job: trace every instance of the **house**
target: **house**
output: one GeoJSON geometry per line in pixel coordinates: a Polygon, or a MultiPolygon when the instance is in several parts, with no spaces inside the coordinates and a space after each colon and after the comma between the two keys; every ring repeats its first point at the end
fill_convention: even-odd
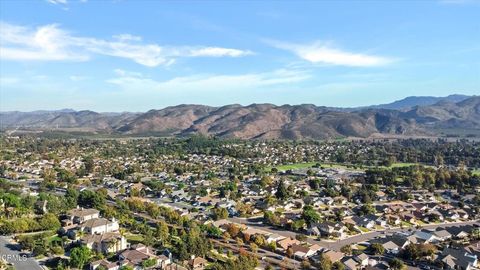
{"type": "Polygon", "coordinates": [[[439,238],[435,236],[434,232],[426,230],[419,230],[421,231],[416,231],[414,235],[417,238],[421,240],[425,243],[432,243],[439,242],[440,240],[439,238]]]}
{"type": "Polygon", "coordinates": [[[369,256],[364,253],[363,253],[359,254],[360,255],[354,257],[354,260],[358,262],[361,268],[368,266],[369,262],[369,256]]]}
{"type": "Polygon", "coordinates": [[[105,254],[108,253],[115,253],[124,250],[128,248],[128,244],[125,237],[120,234],[121,233],[115,232],[110,232],[102,234],[92,234],[86,235],[81,238],[80,242],[96,252],[105,254]]]}
{"type": "Polygon", "coordinates": [[[246,236],[251,237],[255,235],[261,235],[266,236],[270,234],[271,233],[262,230],[251,227],[247,227],[247,229],[242,231],[242,234],[246,236]]]}
{"type": "Polygon", "coordinates": [[[345,258],[341,260],[343,261],[342,262],[345,267],[345,269],[350,270],[356,270],[360,268],[360,267],[359,263],[352,258],[345,258]]]}
{"type": "Polygon", "coordinates": [[[286,238],[279,241],[277,241],[277,247],[278,247],[285,251],[292,245],[297,244],[298,246],[301,242],[295,239],[291,238],[286,238]]]}
{"type": "Polygon", "coordinates": [[[110,262],[105,259],[101,259],[103,260],[98,260],[90,263],[89,269],[92,270],[94,270],[100,267],[103,269],[110,270],[118,270],[120,267],[117,262],[110,262]]]}
{"type": "Polygon", "coordinates": [[[374,221],[375,223],[376,224],[380,226],[385,226],[387,225],[387,221],[382,217],[381,217],[371,214],[365,216],[366,219],[374,221]]]}
{"type": "Polygon", "coordinates": [[[402,220],[409,223],[414,224],[416,222],[416,218],[414,214],[410,213],[402,213],[399,215],[402,220]]]}
{"type": "Polygon", "coordinates": [[[478,261],[478,257],[475,255],[468,252],[462,248],[461,249],[445,248],[442,252],[441,257],[441,261],[444,263],[445,269],[454,270],[470,270],[477,266],[478,261]]]}
{"type": "Polygon", "coordinates": [[[329,250],[323,253],[323,254],[330,259],[332,263],[334,263],[341,260],[344,256],[344,253],[331,250],[329,250]]]}
{"type": "Polygon", "coordinates": [[[275,242],[285,239],[286,237],[276,234],[270,234],[266,239],[267,243],[275,242]]]}
{"type": "Polygon", "coordinates": [[[145,245],[140,245],[142,244],[133,246],[129,249],[124,251],[119,254],[119,261],[121,266],[127,265],[131,266],[135,269],[143,269],[142,264],[145,261],[150,260],[154,261],[154,265],[158,265],[158,258],[150,247],[143,246],[145,245]]]}
{"type": "Polygon", "coordinates": [[[458,209],[457,211],[456,209],[457,214],[459,215],[460,219],[464,219],[465,220],[469,218],[469,214],[467,213],[468,212],[462,209],[458,209]]]}
{"type": "Polygon", "coordinates": [[[424,215],[424,219],[423,220],[427,222],[442,221],[444,221],[445,217],[439,211],[435,210],[431,211],[430,211],[424,215]]]}
{"type": "Polygon", "coordinates": [[[397,254],[408,245],[410,244],[410,241],[405,237],[401,235],[391,235],[393,236],[389,236],[382,238],[377,239],[370,241],[373,243],[378,243],[382,245],[387,253],[396,254],[397,254]]]}
{"type": "Polygon", "coordinates": [[[353,216],[351,219],[355,225],[369,229],[373,228],[375,226],[375,222],[373,220],[365,218],[366,217],[353,216]]]}
{"type": "Polygon", "coordinates": [[[355,270],[362,269],[368,266],[369,264],[369,257],[365,254],[363,253],[359,255],[354,257],[346,257],[341,260],[347,270],[355,270]]]}
{"type": "Polygon", "coordinates": [[[343,237],[344,236],[347,229],[345,225],[343,223],[339,222],[336,223],[327,221],[319,224],[316,227],[320,233],[320,235],[329,236],[339,237],[343,237]]]}
{"type": "Polygon", "coordinates": [[[119,230],[119,225],[117,221],[116,221],[114,217],[111,221],[104,218],[94,218],[86,221],[80,225],[81,230],[89,234],[102,234],[110,232],[114,232],[119,230]]]}
{"type": "Polygon", "coordinates": [[[68,211],[68,214],[73,223],[79,224],[89,220],[91,219],[98,218],[100,213],[98,210],[90,208],[86,209],[82,208],[77,207],[78,208],[68,211]]]}
{"type": "Polygon", "coordinates": [[[388,213],[394,214],[398,214],[406,210],[402,204],[392,204],[391,206],[390,204],[386,210],[385,208],[385,212],[388,213]]]}
{"type": "Polygon", "coordinates": [[[316,254],[320,248],[318,245],[314,245],[309,247],[307,246],[296,244],[294,244],[290,246],[291,249],[295,258],[302,259],[306,259],[316,254]]]}
{"type": "Polygon", "coordinates": [[[203,270],[207,264],[208,262],[208,261],[201,257],[195,257],[195,255],[192,255],[191,259],[188,261],[188,265],[191,270],[203,270]]]}
{"type": "Polygon", "coordinates": [[[452,238],[452,236],[448,231],[444,229],[441,229],[434,232],[433,233],[434,236],[440,241],[445,241],[452,238]]]}
{"type": "Polygon", "coordinates": [[[458,211],[448,210],[446,210],[440,209],[438,212],[443,215],[444,218],[451,221],[458,221],[460,219],[460,215],[456,212],[458,211]]]}
{"type": "Polygon", "coordinates": [[[395,215],[386,215],[386,219],[388,223],[393,225],[397,226],[401,224],[401,220],[399,216],[395,215]]]}
{"type": "Polygon", "coordinates": [[[460,227],[455,226],[451,227],[447,227],[445,230],[447,230],[452,236],[454,238],[458,239],[462,239],[468,237],[470,232],[472,228],[471,226],[462,226],[460,227]]]}

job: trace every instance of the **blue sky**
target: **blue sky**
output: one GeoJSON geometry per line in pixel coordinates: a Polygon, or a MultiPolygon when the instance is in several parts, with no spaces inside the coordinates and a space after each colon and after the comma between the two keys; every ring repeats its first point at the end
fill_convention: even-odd
{"type": "Polygon", "coordinates": [[[0,111],[72,108],[100,111],[142,111],[180,104],[203,104],[216,106],[235,103],[244,105],[254,103],[295,104],[307,103],[329,106],[357,106],[386,103],[412,95],[480,94],[480,2],[476,0],[405,1],[227,1],[75,1],[71,0],[0,1],[0,111]]]}

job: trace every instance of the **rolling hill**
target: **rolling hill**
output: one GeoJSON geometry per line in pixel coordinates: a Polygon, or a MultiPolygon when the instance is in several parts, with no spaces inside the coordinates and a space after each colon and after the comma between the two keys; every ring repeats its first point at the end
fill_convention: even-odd
{"type": "Polygon", "coordinates": [[[69,110],[25,112],[0,112],[1,129],[58,130],[80,130],[98,133],[137,135],[185,136],[193,134],[202,134],[223,137],[249,139],[318,139],[342,137],[403,136],[438,136],[441,130],[480,130],[480,96],[466,97],[458,95],[453,95],[446,98],[440,98],[435,104],[421,105],[413,105],[419,103],[431,103],[431,98],[408,98],[388,106],[375,106],[348,110],[324,107],[307,104],[293,105],[252,104],[247,106],[233,105],[218,107],[199,105],[181,105],[140,113],[99,113],[91,111],[73,111],[69,110]],[[402,109],[388,109],[399,105],[402,109]]]}

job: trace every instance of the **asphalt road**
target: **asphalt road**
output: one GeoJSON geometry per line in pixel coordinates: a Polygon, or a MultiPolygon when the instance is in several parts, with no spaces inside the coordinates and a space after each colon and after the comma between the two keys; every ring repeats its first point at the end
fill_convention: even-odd
{"type": "Polygon", "coordinates": [[[25,256],[22,252],[16,249],[16,245],[11,243],[9,237],[5,236],[0,236],[0,256],[9,263],[12,263],[16,270],[41,270],[43,269],[35,259],[30,257],[25,256]]]}
{"type": "MultiPolygon", "coordinates": [[[[390,229],[375,231],[364,233],[357,235],[344,239],[336,241],[317,240],[309,238],[308,237],[306,241],[311,244],[317,244],[323,247],[337,251],[340,251],[341,247],[350,244],[354,244],[367,241],[381,235],[387,234],[391,234],[397,232],[406,232],[410,229],[406,228],[403,229],[399,228],[394,229],[390,229]]],[[[250,219],[240,218],[229,218],[228,220],[238,223],[247,225],[254,228],[266,231],[280,235],[286,237],[290,237],[295,238],[296,233],[291,231],[280,229],[270,227],[270,226],[259,223],[261,220],[261,218],[250,219]]],[[[434,229],[439,227],[443,228],[455,226],[459,226],[476,224],[480,224],[479,220],[474,220],[476,221],[471,221],[450,223],[434,224],[422,226],[422,229],[434,229]]]]}
{"type": "Polygon", "coordinates": [[[286,256],[280,255],[271,251],[259,248],[256,253],[252,252],[249,246],[245,244],[239,247],[234,240],[212,239],[212,242],[216,245],[220,246],[239,252],[240,248],[242,248],[250,254],[257,257],[260,263],[268,262],[279,266],[286,269],[301,269],[301,262],[293,259],[287,258],[286,256]],[[279,256],[284,258],[281,261],[279,258],[279,256]]]}

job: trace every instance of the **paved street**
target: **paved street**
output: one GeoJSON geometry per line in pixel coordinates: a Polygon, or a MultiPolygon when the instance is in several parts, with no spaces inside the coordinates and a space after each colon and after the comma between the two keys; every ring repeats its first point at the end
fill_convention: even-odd
{"type": "MultiPolygon", "coordinates": [[[[340,251],[341,247],[349,244],[353,244],[363,242],[374,238],[384,234],[389,234],[397,232],[406,232],[410,229],[406,228],[403,229],[399,228],[395,229],[389,229],[360,234],[344,239],[336,241],[317,240],[309,238],[308,237],[306,241],[311,244],[316,244],[336,251],[340,251]]],[[[287,237],[292,237],[294,238],[297,233],[286,230],[274,228],[260,223],[262,218],[247,219],[243,218],[229,218],[228,220],[238,223],[247,225],[251,227],[266,231],[287,237]]],[[[450,223],[434,224],[422,226],[423,229],[434,229],[439,227],[446,228],[446,227],[459,226],[476,224],[480,224],[478,220],[472,221],[450,223]]]]}
{"type": "Polygon", "coordinates": [[[6,236],[0,236],[0,254],[1,258],[5,259],[8,263],[12,263],[16,270],[39,270],[43,269],[34,258],[23,256],[22,257],[23,253],[16,249],[16,246],[10,243],[10,238],[6,236]]]}
{"type": "MultiPolygon", "coordinates": [[[[288,269],[301,269],[301,262],[293,259],[290,259],[285,256],[280,255],[271,251],[259,248],[257,253],[252,252],[249,245],[244,245],[240,248],[242,248],[250,254],[257,257],[260,263],[268,262],[282,267],[288,269]],[[279,256],[284,258],[281,261],[279,258],[279,256]]],[[[217,239],[212,239],[212,242],[216,245],[222,246],[235,251],[239,252],[240,247],[238,247],[235,241],[230,239],[231,240],[217,239]]]]}

